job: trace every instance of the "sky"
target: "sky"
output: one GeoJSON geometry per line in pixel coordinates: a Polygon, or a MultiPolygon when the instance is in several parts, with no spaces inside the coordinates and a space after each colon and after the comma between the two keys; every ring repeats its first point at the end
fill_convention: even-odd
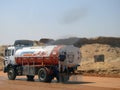
{"type": "Polygon", "coordinates": [[[50,38],[55,39],[71,37],[83,37],[90,38],[102,36],[111,37],[120,37],[120,0],[0,0],[0,45],[4,44],[13,44],[15,40],[25,39],[34,40],[39,40],[42,38],[50,38]]]}

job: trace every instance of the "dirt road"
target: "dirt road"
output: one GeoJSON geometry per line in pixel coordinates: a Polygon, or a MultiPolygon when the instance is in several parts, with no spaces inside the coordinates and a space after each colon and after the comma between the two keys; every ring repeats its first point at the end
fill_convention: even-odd
{"type": "Polygon", "coordinates": [[[57,83],[56,80],[54,80],[50,83],[46,83],[40,82],[37,80],[37,76],[35,77],[35,81],[31,82],[30,81],[26,81],[26,77],[24,76],[20,77],[22,76],[16,78],[16,80],[8,80],[7,75],[2,72],[0,72],[0,90],[120,90],[120,78],[112,78],[100,77],[80,76],[81,75],[77,76],[72,76],[69,81],[65,84],[61,83],[57,83]]]}

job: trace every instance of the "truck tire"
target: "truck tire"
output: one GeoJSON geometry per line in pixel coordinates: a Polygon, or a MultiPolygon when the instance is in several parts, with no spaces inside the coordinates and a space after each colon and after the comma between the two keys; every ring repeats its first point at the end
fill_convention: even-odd
{"type": "Polygon", "coordinates": [[[41,68],[38,72],[38,78],[40,82],[51,82],[52,79],[50,74],[49,74],[45,68],[41,68]]]}
{"type": "Polygon", "coordinates": [[[11,67],[8,71],[7,76],[8,74],[8,79],[11,80],[15,80],[16,76],[16,73],[14,69],[12,68],[11,67]]]}
{"type": "Polygon", "coordinates": [[[61,82],[65,83],[68,82],[69,78],[69,76],[63,76],[62,79],[63,77],[63,81],[61,82]]]}
{"type": "Polygon", "coordinates": [[[69,78],[69,76],[67,75],[61,75],[61,73],[57,79],[58,82],[64,83],[68,82],[69,78]]]}
{"type": "Polygon", "coordinates": [[[30,75],[27,75],[27,81],[34,81],[34,76],[30,75]]]}

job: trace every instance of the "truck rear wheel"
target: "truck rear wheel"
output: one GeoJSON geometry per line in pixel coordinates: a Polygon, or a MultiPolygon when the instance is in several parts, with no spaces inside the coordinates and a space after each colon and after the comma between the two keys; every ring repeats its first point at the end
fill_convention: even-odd
{"type": "Polygon", "coordinates": [[[60,82],[65,83],[69,80],[69,76],[67,75],[63,75],[65,74],[61,75],[60,73],[59,78],[57,78],[57,81],[60,82]]]}
{"type": "Polygon", "coordinates": [[[51,82],[52,78],[51,79],[51,75],[49,75],[49,74],[45,68],[41,68],[38,72],[38,78],[40,82],[51,82]]]}
{"type": "Polygon", "coordinates": [[[15,70],[12,68],[9,69],[7,75],[8,73],[8,79],[11,80],[15,80],[16,76],[15,70]]]}
{"type": "Polygon", "coordinates": [[[34,81],[34,76],[30,75],[27,75],[27,80],[30,81],[34,81]]]}

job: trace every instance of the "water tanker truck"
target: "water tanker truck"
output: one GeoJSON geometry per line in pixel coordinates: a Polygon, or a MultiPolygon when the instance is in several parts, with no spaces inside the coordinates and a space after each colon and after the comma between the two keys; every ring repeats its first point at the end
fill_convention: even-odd
{"type": "Polygon", "coordinates": [[[51,82],[52,80],[52,79],[56,78],[58,82],[64,82],[68,81],[70,76],[75,73],[75,72],[80,64],[81,57],[80,53],[80,49],[71,45],[57,45],[39,46],[33,46],[26,44],[24,45],[18,45],[10,46],[5,49],[5,53],[4,68],[4,73],[7,73],[9,81],[10,80],[15,80],[16,76],[21,76],[25,75],[29,81],[34,80],[34,76],[37,75],[38,75],[38,80],[41,82],[51,82]]]}

